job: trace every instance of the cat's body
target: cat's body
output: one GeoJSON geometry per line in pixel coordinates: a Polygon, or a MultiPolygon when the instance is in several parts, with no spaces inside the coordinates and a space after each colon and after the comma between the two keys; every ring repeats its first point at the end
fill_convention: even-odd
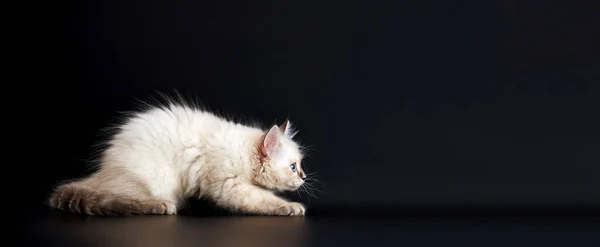
{"type": "Polygon", "coordinates": [[[303,184],[306,177],[301,165],[302,155],[300,147],[292,140],[293,134],[288,120],[279,127],[275,125],[267,130],[232,122],[204,110],[172,103],[165,107],[154,107],[133,115],[117,128],[117,132],[109,141],[99,160],[98,170],[88,177],[60,185],[56,188],[49,201],[52,207],[90,215],[167,214],[175,214],[188,198],[206,198],[214,201],[217,205],[235,212],[268,215],[304,215],[305,209],[302,204],[285,200],[275,195],[274,191],[294,191],[303,184]]]}

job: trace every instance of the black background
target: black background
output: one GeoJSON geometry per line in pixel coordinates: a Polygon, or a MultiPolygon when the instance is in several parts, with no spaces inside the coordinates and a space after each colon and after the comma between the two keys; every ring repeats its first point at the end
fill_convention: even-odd
{"type": "Polygon", "coordinates": [[[313,147],[305,164],[324,184],[318,198],[311,198],[309,208],[341,206],[494,207],[561,207],[600,206],[600,65],[597,9],[580,1],[292,1],[238,1],[148,0],[140,1],[60,1],[34,7],[40,15],[29,18],[32,28],[25,31],[34,37],[23,42],[29,55],[22,59],[28,70],[19,76],[29,98],[24,101],[38,104],[20,118],[35,127],[25,132],[21,151],[37,150],[26,157],[27,164],[16,164],[25,171],[36,171],[25,199],[29,206],[41,206],[57,180],[87,175],[85,159],[91,158],[94,144],[101,140],[100,129],[117,120],[117,112],[134,109],[134,101],[176,91],[190,98],[198,98],[211,109],[260,121],[267,126],[289,116],[299,131],[296,139],[313,147]]]}

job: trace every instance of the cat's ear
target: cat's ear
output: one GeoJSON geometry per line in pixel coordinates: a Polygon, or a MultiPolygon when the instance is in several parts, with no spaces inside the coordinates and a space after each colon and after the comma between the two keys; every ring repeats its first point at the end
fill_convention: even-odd
{"type": "Polygon", "coordinates": [[[284,122],[279,128],[281,132],[284,136],[288,136],[291,128],[290,124],[288,119],[287,118],[284,122]]]}
{"type": "Polygon", "coordinates": [[[280,151],[281,147],[281,138],[283,137],[283,133],[281,133],[280,128],[276,125],[274,125],[265,135],[263,142],[263,154],[269,156],[274,156],[280,151]]]}
{"type": "Polygon", "coordinates": [[[282,125],[279,128],[284,137],[291,139],[297,134],[297,131],[293,128],[291,122],[288,120],[290,119],[286,119],[282,125]]]}

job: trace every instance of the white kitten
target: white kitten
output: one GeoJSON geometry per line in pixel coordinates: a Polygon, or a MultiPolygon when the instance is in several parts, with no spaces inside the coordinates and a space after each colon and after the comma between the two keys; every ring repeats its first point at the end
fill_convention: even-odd
{"type": "Polygon", "coordinates": [[[88,177],[60,185],[54,191],[48,202],[52,207],[77,213],[92,215],[169,214],[176,214],[188,198],[208,198],[220,206],[234,212],[267,215],[305,215],[305,207],[299,203],[287,201],[275,195],[274,191],[294,191],[304,184],[306,175],[302,168],[302,154],[300,146],[292,140],[294,133],[289,122],[265,130],[232,122],[204,110],[170,102],[167,106],[155,107],[134,114],[117,128],[117,133],[107,142],[108,146],[101,154],[98,170],[88,177]]]}

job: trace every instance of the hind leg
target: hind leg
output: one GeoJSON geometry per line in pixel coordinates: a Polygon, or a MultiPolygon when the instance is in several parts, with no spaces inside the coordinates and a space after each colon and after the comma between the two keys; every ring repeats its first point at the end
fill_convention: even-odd
{"type": "Polygon", "coordinates": [[[177,208],[176,204],[170,201],[164,200],[138,200],[126,198],[114,198],[104,206],[104,210],[105,215],[171,215],[177,213],[177,208]]]}

